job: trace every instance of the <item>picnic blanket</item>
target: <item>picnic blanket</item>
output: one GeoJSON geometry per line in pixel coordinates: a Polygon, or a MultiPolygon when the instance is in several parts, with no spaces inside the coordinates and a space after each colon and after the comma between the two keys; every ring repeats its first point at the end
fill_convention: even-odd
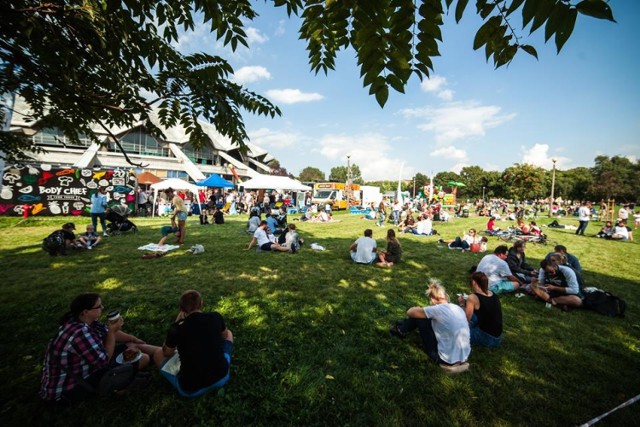
{"type": "Polygon", "coordinates": [[[159,246],[158,244],[154,243],[149,243],[149,244],[142,246],[137,249],[141,250],[145,250],[159,252],[167,252],[171,250],[177,249],[181,246],[175,245],[165,245],[159,246]]]}

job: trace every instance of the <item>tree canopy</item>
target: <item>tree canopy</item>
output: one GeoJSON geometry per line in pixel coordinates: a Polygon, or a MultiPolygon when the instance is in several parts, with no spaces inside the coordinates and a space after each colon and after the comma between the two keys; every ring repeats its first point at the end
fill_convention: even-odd
{"type": "MultiPolygon", "coordinates": [[[[341,182],[346,182],[348,177],[348,170],[347,166],[339,166],[331,168],[329,178],[330,181],[341,182]]],[[[360,169],[357,164],[350,164],[350,175],[352,183],[363,184],[364,182],[362,178],[360,169]]]]}
{"type": "Polygon", "coordinates": [[[298,177],[299,180],[305,182],[319,182],[325,180],[325,173],[319,169],[314,167],[308,166],[303,169],[300,173],[298,177]]]}
{"type": "MultiPolygon", "coordinates": [[[[231,81],[233,69],[225,58],[204,53],[182,54],[173,47],[181,30],[193,31],[200,16],[214,37],[233,50],[248,43],[244,27],[257,16],[249,0],[52,0],[45,2],[34,0],[4,0],[0,6],[0,92],[22,96],[33,110],[30,119],[44,126],[56,126],[72,139],[82,134],[92,137],[91,124],[96,124],[108,131],[113,126],[127,126],[141,119],[152,132],[162,133],[148,121],[152,106],[158,107],[161,126],[170,127],[179,124],[185,128],[194,147],[200,147],[206,136],[196,120],[202,119],[214,124],[219,131],[241,146],[248,140],[242,117],[244,112],[275,117],[281,111],[267,99],[231,81]]],[[[386,103],[390,88],[402,93],[411,76],[428,77],[433,69],[432,59],[441,53],[443,13],[453,11],[457,22],[463,18],[469,0],[273,0],[273,6],[284,8],[287,14],[301,16],[300,38],[306,40],[311,69],[317,73],[334,70],[337,52],[350,48],[355,51],[363,83],[381,106],[386,103]]],[[[486,58],[498,67],[508,64],[520,50],[537,57],[535,47],[523,43],[511,18],[520,11],[524,27],[533,32],[544,27],[545,40],[554,39],[558,52],[572,34],[578,13],[600,19],[614,20],[611,8],[605,0],[584,0],[573,4],[567,0],[477,0],[475,12],[484,20],[474,38],[473,49],[485,49],[486,58]]],[[[0,132],[4,158],[10,161],[22,158],[30,143],[6,132],[0,132]]],[[[9,111],[1,109],[0,119],[4,119],[9,111]]]]}

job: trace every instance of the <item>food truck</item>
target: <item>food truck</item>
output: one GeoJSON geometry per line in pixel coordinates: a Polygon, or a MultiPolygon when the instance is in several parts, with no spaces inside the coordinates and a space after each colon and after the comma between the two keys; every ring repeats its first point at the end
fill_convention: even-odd
{"type": "Polygon", "coordinates": [[[360,189],[360,185],[356,184],[350,184],[331,182],[327,182],[323,183],[318,183],[314,184],[314,189],[312,199],[312,204],[317,204],[320,208],[324,208],[327,204],[331,206],[331,210],[338,210],[347,209],[351,206],[360,204],[361,198],[360,189]]]}

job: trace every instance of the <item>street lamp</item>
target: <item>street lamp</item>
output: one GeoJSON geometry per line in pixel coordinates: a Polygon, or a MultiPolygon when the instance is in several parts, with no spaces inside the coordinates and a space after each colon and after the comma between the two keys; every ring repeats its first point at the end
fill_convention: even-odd
{"type": "Polygon", "coordinates": [[[552,211],[552,207],[554,200],[555,180],[556,164],[557,160],[556,158],[552,158],[552,165],[553,163],[552,170],[552,179],[551,192],[551,196],[549,204],[549,217],[551,217],[552,211]]]}
{"type": "Polygon", "coordinates": [[[484,203],[485,200],[485,186],[483,186],[482,189],[482,199],[484,203]]]}

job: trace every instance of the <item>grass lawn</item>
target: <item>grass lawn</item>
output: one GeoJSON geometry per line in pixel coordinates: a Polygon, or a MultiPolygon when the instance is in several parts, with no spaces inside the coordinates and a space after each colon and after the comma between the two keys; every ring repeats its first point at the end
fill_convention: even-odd
{"type": "MultiPolygon", "coordinates": [[[[3,333],[0,348],[0,414],[5,425],[91,425],[125,426],[246,425],[433,426],[579,425],[640,394],[639,244],[576,236],[569,230],[545,229],[551,241],[561,243],[581,260],[587,285],[603,288],[625,299],[628,305],[626,318],[608,318],[592,312],[551,309],[529,297],[501,296],[504,316],[504,345],[497,350],[473,349],[470,372],[447,377],[421,350],[418,333],[403,341],[389,335],[387,328],[411,306],[428,304],[424,292],[429,277],[440,278],[450,294],[469,292],[466,278],[470,269],[483,255],[449,250],[434,237],[398,235],[404,250],[403,263],[390,269],[351,264],[347,247],[370,226],[381,248],[386,231],[354,215],[342,214],[336,224],[298,224],[305,245],[299,254],[244,252],[250,237],[243,233],[247,216],[228,217],[225,225],[199,226],[195,217],[189,219],[185,247],[162,258],[145,260],[137,247],[160,239],[159,229],[167,219],[134,219],[140,232],[108,238],[102,247],[51,259],[40,247],[42,239],[66,221],[62,218],[30,220],[20,224],[16,218],[0,218],[0,264],[3,273],[0,315],[3,333]],[[81,292],[99,292],[107,309],[119,309],[126,321],[124,330],[160,346],[176,313],[179,293],[191,287],[200,290],[205,300],[205,309],[220,311],[236,338],[230,383],[223,389],[193,400],[179,397],[153,367],[152,387],[134,394],[96,399],[71,408],[49,409],[39,402],[37,395],[44,351],[71,299],[81,292]],[[193,256],[185,250],[199,242],[207,252],[193,256]],[[315,241],[328,250],[320,252],[308,248],[315,241]]],[[[469,218],[435,226],[444,238],[452,238],[472,226],[482,230],[487,218],[469,218]]],[[[640,402],[608,417],[599,425],[634,425],[640,417],[640,402]]],[[[526,247],[530,263],[537,263],[554,245],[526,247]]],[[[592,223],[586,231],[591,235],[599,231],[600,223],[592,223]]],[[[75,219],[80,232],[89,218],[75,219]]],[[[490,251],[499,244],[497,238],[489,238],[490,251]]],[[[578,224],[572,217],[560,223],[578,224]]]]}

